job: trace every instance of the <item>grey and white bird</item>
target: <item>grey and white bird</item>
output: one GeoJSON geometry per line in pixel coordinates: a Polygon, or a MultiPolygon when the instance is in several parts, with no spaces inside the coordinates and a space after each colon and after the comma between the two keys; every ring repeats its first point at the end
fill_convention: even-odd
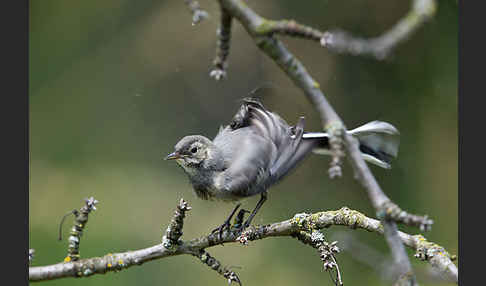
{"type": "MultiPolygon", "coordinates": [[[[209,200],[237,201],[244,198],[260,194],[261,198],[253,211],[242,226],[243,229],[249,226],[253,218],[267,198],[267,190],[273,185],[279,182],[305,158],[309,153],[324,154],[330,154],[328,133],[321,132],[304,132],[304,117],[300,118],[295,126],[291,126],[278,115],[268,110],[257,100],[246,98],[229,125],[221,127],[216,137],[212,140],[200,135],[193,135],[182,138],[175,146],[175,150],[164,159],[169,160],[175,160],[187,174],[197,196],[202,199],[209,200]]],[[[363,157],[366,161],[386,169],[390,168],[391,160],[397,156],[399,144],[398,130],[390,124],[382,121],[373,121],[347,132],[358,139],[363,157]]],[[[241,204],[238,203],[224,224],[218,228],[220,235],[224,227],[230,226],[230,220],[241,204]]]]}

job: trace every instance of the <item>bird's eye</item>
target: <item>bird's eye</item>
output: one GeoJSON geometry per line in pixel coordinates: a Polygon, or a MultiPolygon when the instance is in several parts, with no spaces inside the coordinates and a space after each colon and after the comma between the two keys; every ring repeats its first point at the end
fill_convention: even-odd
{"type": "Polygon", "coordinates": [[[199,150],[198,149],[197,147],[193,147],[190,151],[191,153],[195,153],[199,150]]]}

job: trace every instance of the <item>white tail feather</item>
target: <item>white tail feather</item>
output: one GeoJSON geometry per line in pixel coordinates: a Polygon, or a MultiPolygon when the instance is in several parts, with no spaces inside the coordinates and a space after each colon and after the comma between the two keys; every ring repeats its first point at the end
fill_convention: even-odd
{"type": "Polygon", "coordinates": [[[392,125],[386,122],[380,121],[373,121],[363,125],[347,132],[351,134],[356,136],[363,135],[371,133],[384,133],[392,135],[398,135],[400,134],[398,130],[392,125]]]}
{"type": "MultiPolygon", "coordinates": [[[[386,169],[392,168],[389,162],[389,157],[396,157],[398,153],[399,141],[399,131],[392,125],[386,122],[378,121],[372,121],[352,130],[348,131],[348,133],[356,137],[359,141],[360,145],[369,149],[367,152],[374,151],[370,154],[362,153],[363,159],[366,161],[386,169]],[[381,158],[376,157],[381,155],[381,158]]],[[[321,132],[310,132],[303,135],[303,139],[310,139],[327,138],[329,134],[321,132]]],[[[323,148],[315,148],[312,153],[324,155],[331,155],[330,150],[323,148]]]]}

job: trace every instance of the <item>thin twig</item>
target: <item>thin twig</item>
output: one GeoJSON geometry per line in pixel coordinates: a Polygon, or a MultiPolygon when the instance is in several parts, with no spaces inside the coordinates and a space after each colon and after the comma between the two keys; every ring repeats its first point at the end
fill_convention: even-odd
{"type": "Polygon", "coordinates": [[[321,45],[332,51],[340,53],[347,53],[353,55],[360,55],[371,56],[379,60],[385,59],[396,46],[404,41],[429,19],[435,14],[436,8],[436,4],[435,0],[414,0],[412,3],[412,8],[405,17],[399,20],[397,24],[381,35],[376,37],[367,39],[353,36],[348,32],[338,29],[325,32],[321,40],[321,45]]]}
{"type": "Polygon", "coordinates": [[[277,34],[306,39],[313,40],[319,42],[323,38],[324,33],[318,30],[309,26],[304,25],[293,20],[281,20],[277,21],[269,20],[265,20],[264,24],[260,25],[256,33],[260,35],[270,35],[277,34]]]}
{"type": "Polygon", "coordinates": [[[405,224],[411,226],[418,227],[422,231],[429,231],[433,223],[433,220],[429,219],[427,215],[421,216],[416,215],[408,213],[400,208],[400,207],[391,201],[387,201],[379,208],[380,212],[377,213],[378,218],[389,218],[397,222],[405,224]]]}
{"type": "Polygon", "coordinates": [[[69,215],[73,215],[76,216],[78,212],[79,211],[75,209],[71,211],[70,211],[63,216],[59,225],[59,233],[58,240],[61,241],[62,241],[62,227],[65,220],[69,215]]]}
{"type": "Polygon", "coordinates": [[[337,245],[337,240],[329,244],[325,239],[323,233],[318,230],[312,229],[307,231],[299,231],[292,234],[295,237],[300,241],[307,245],[309,245],[318,250],[320,258],[323,262],[324,270],[329,272],[333,281],[336,286],[341,286],[343,285],[341,272],[339,268],[335,255],[341,251],[337,245]],[[331,274],[331,270],[335,270],[336,274],[336,279],[333,278],[331,274]]]}

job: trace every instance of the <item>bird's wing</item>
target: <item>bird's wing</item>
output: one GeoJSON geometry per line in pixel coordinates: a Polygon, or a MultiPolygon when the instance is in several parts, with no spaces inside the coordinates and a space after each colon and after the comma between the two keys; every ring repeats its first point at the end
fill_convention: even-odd
{"type": "Polygon", "coordinates": [[[257,134],[250,128],[241,128],[225,134],[224,140],[215,140],[214,143],[221,150],[226,161],[224,165],[228,166],[226,170],[220,173],[215,180],[215,186],[222,192],[240,197],[244,197],[259,193],[266,189],[265,183],[269,175],[270,166],[276,155],[276,149],[272,142],[257,134]]]}
{"type": "Polygon", "coordinates": [[[212,142],[220,148],[227,162],[228,169],[221,174],[220,186],[226,186],[228,190],[245,192],[249,195],[264,191],[267,187],[276,182],[289,172],[313,147],[311,142],[302,140],[303,126],[303,117],[295,127],[290,126],[276,114],[265,109],[261,103],[253,99],[245,99],[242,105],[230,124],[221,130],[212,142]]]}

